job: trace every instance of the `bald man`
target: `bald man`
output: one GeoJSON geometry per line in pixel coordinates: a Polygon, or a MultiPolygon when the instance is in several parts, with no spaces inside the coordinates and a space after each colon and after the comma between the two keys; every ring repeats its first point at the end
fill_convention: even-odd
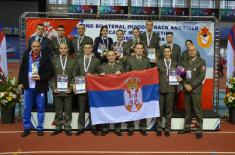
{"type": "Polygon", "coordinates": [[[20,66],[18,80],[19,87],[22,91],[23,89],[24,97],[24,112],[23,123],[24,131],[21,136],[24,137],[28,136],[30,133],[31,128],[33,128],[31,121],[31,112],[33,104],[34,103],[36,103],[37,110],[38,114],[37,117],[38,121],[37,132],[38,136],[43,136],[44,110],[45,112],[45,101],[46,97],[45,96],[48,90],[48,82],[52,75],[52,63],[49,54],[41,51],[41,46],[39,41],[33,41],[31,47],[32,50],[28,53],[29,52],[25,52],[22,58],[21,64],[20,66]]]}
{"type": "Polygon", "coordinates": [[[192,113],[194,112],[197,122],[198,126],[197,131],[195,135],[196,138],[201,138],[202,136],[203,115],[201,104],[201,101],[202,83],[205,78],[206,72],[206,65],[205,60],[198,56],[196,47],[193,45],[188,48],[189,56],[190,58],[182,62],[182,66],[186,69],[187,73],[186,78],[185,80],[181,79],[179,80],[181,81],[184,88],[185,100],[185,120],[184,129],[181,131],[179,131],[179,134],[184,134],[190,132],[190,128],[192,119],[192,113]]]}

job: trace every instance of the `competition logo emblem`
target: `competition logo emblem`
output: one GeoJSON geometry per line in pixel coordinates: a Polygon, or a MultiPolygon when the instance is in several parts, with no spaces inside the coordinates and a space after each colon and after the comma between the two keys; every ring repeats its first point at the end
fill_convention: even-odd
{"type": "Polygon", "coordinates": [[[211,46],[212,42],[212,34],[207,27],[204,27],[200,29],[197,36],[197,41],[199,46],[203,48],[209,48],[211,46]]]}
{"type": "Polygon", "coordinates": [[[135,77],[131,78],[127,78],[129,79],[125,80],[126,89],[124,90],[124,94],[125,108],[130,112],[135,112],[139,111],[142,107],[143,100],[142,93],[142,88],[140,83],[140,79],[135,77]]]}

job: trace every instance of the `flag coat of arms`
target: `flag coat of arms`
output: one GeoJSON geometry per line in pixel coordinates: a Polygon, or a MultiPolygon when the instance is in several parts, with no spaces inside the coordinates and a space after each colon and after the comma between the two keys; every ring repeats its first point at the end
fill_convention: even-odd
{"type": "Polygon", "coordinates": [[[92,125],[97,124],[114,123],[132,121],[138,120],[146,118],[150,118],[159,117],[160,114],[159,109],[159,81],[157,67],[149,69],[140,71],[133,71],[121,74],[122,75],[108,74],[103,76],[95,75],[90,74],[86,76],[86,81],[89,100],[91,117],[92,125]]]}

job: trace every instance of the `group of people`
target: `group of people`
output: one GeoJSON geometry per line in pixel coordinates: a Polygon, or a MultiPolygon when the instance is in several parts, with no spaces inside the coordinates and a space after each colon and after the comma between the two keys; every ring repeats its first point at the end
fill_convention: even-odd
{"type": "MultiPolygon", "coordinates": [[[[65,29],[63,25],[57,26],[58,37],[51,40],[43,36],[44,26],[38,23],[36,30],[36,35],[29,39],[28,44],[28,48],[22,58],[18,81],[20,89],[23,89],[24,95],[24,116],[23,120],[24,130],[21,136],[26,138],[30,133],[31,127],[31,112],[33,104],[36,104],[38,115],[37,114],[38,123],[37,130],[38,136],[43,136],[43,129],[46,92],[49,90],[48,85],[52,88],[55,108],[55,130],[50,134],[54,136],[58,134],[64,130],[66,135],[71,136],[72,104],[72,95],[78,96],[79,113],[78,122],[78,130],[76,135],[82,134],[85,130],[85,110],[87,106],[88,97],[87,93],[80,94],[76,94],[76,89],[75,77],[83,77],[87,74],[96,74],[102,76],[106,74],[116,74],[117,76],[125,72],[136,70],[142,70],[157,66],[159,74],[160,88],[160,117],[157,118],[156,135],[161,137],[163,130],[165,136],[170,136],[171,119],[177,91],[177,85],[171,85],[169,78],[170,70],[174,70],[178,66],[182,66],[187,71],[187,75],[185,79],[177,75],[177,81],[183,86],[185,94],[185,122],[184,129],[178,132],[180,134],[189,133],[193,111],[197,120],[198,126],[196,134],[196,138],[202,138],[202,129],[203,117],[201,105],[201,95],[202,81],[204,80],[206,71],[205,62],[202,58],[191,40],[187,40],[185,44],[188,49],[181,54],[181,47],[173,42],[173,33],[169,31],[166,35],[166,44],[160,46],[159,41],[159,35],[153,31],[153,21],[149,20],[146,23],[146,32],[141,33],[137,27],[132,30],[133,39],[126,41],[123,40],[124,36],[124,30],[116,30],[117,41],[113,42],[112,38],[108,37],[108,26],[102,26],[100,30],[100,36],[95,38],[94,43],[91,37],[85,35],[85,25],[82,24],[78,25],[77,30],[79,35],[71,40],[65,36],[65,29]],[[67,81],[67,85],[66,89],[62,91],[58,88],[61,83],[58,83],[58,79],[67,81]],[[164,126],[162,120],[163,115],[167,119],[164,126]]],[[[91,132],[95,135],[106,135],[109,131],[109,124],[91,125],[91,132]]],[[[141,119],[139,126],[140,133],[145,136],[147,135],[147,129],[146,119],[141,119]]],[[[135,130],[134,121],[127,122],[128,136],[133,135],[135,130]]],[[[116,123],[114,126],[114,133],[119,136],[122,136],[121,123],[116,123]]]]}

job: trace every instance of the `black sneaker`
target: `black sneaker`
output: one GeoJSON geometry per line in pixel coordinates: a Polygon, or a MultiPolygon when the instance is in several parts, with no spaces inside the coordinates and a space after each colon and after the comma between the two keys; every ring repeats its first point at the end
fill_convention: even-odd
{"type": "Polygon", "coordinates": [[[114,133],[118,136],[122,136],[123,134],[122,135],[121,131],[114,131],[114,133]]]}
{"type": "Polygon", "coordinates": [[[43,136],[44,134],[44,132],[42,131],[37,131],[37,135],[39,136],[43,136]]]}
{"type": "Polygon", "coordinates": [[[21,135],[21,137],[26,137],[30,134],[30,130],[24,130],[21,135]]]}
{"type": "Polygon", "coordinates": [[[170,136],[170,131],[165,131],[164,134],[167,138],[168,137],[170,136]]]}
{"type": "Polygon", "coordinates": [[[100,133],[96,130],[91,130],[91,132],[94,136],[98,136],[99,134],[100,133]]]}
{"type": "Polygon", "coordinates": [[[158,137],[162,136],[162,132],[161,131],[157,131],[156,134],[158,137]]]}
{"type": "Polygon", "coordinates": [[[71,131],[69,130],[65,130],[65,134],[68,136],[72,136],[73,135],[71,131]]]}
{"type": "Polygon", "coordinates": [[[101,134],[99,135],[104,136],[108,134],[108,131],[101,131],[101,134]]]}
{"type": "Polygon", "coordinates": [[[202,138],[203,136],[202,132],[198,132],[195,134],[195,138],[198,139],[202,138]]]}
{"type": "Polygon", "coordinates": [[[61,130],[54,130],[51,134],[51,136],[53,136],[57,135],[63,131],[61,130]]]}
{"type": "Polygon", "coordinates": [[[83,133],[84,133],[85,130],[83,129],[79,129],[76,134],[76,136],[81,135],[83,133]]]}
{"type": "Polygon", "coordinates": [[[140,132],[143,136],[147,136],[148,135],[146,130],[140,130],[140,132]]]}
{"type": "Polygon", "coordinates": [[[178,134],[183,134],[190,133],[190,130],[189,129],[186,129],[178,131],[178,134]]]}
{"type": "Polygon", "coordinates": [[[127,134],[128,136],[132,136],[134,133],[134,131],[133,130],[129,130],[127,134]]]}

